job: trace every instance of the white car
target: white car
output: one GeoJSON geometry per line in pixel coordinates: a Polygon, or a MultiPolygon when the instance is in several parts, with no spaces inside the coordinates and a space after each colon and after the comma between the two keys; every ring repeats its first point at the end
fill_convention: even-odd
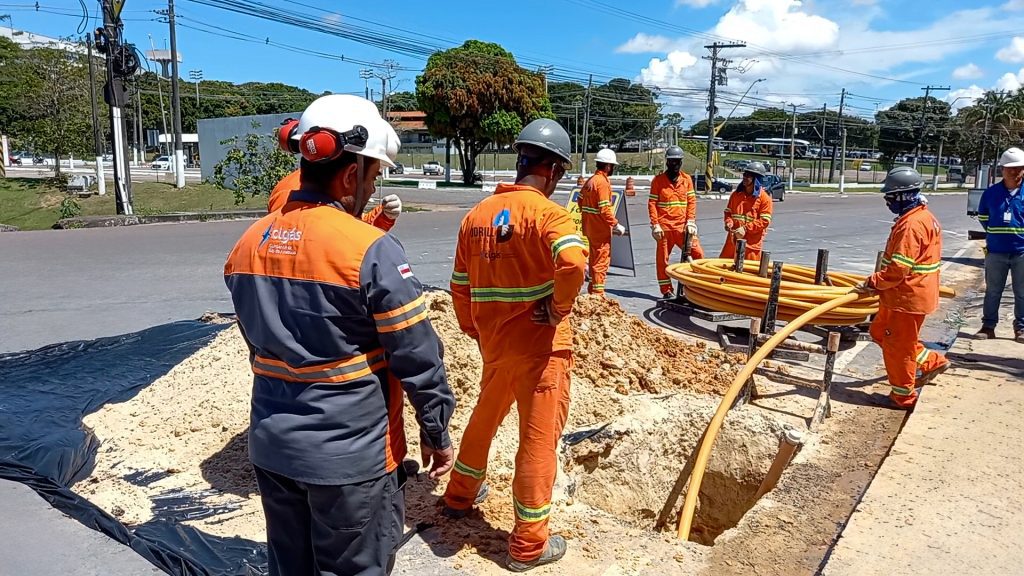
{"type": "Polygon", "coordinates": [[[444,174],[445,168],[436,161],[430,161],[423,164],[422,171],[424,175],[440,175],[444,174]]]}
{"type": "Polygon", "coordinates": [[[861,163],[859,167],[859,171],[872,171],[872,165],[868,163],[861,163]]]}
{"type": "Polygon", "coordinates": [[[152,161],[151,167],[153,170],[170,171],[171,169],[171,158],[165,155],[163,156],[159,156],[152,161]]]}

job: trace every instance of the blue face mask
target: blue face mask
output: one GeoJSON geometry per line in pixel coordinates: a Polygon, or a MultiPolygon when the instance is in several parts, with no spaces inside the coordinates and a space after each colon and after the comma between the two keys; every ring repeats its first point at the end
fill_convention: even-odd
{"type": "Polygon", "coordinates": [[[914,191],[889,194],[884,196],[888,208],[895,216],[901,216],[912,209],[922,204],[919,190],[912,190],[914,191]]]}
{"type": "Polygon", "coordinates": [[[752,179],[752,190],[750,193],[753,198],[758,198],[760,195],[762,187],[762,181],[760,176],[755,175],[751,173],[752,179]]]}

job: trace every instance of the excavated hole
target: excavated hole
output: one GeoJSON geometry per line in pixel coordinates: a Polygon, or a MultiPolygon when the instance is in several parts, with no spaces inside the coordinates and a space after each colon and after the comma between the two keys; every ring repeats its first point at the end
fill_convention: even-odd
{"type": "MultiPolygon", "coordinates": [[[[709,397],[687,394],[668,397],[631,397],[624,415],[599,428],[578,431],[567,436],[563,449],[564,481],[572,497],[640,528],[653,529],[686,462],[713,413],[715,402],[709,397]]],[[[735,526],[756,501],[755,495],[777,453],[781,429],[778,423],[754,409],[743,408],[730,413],[719,435],[702,484],[698,510],[691,533],[691,540],[711,546],[720,534],[735,526]]],[[[666,529],[674,531],[683,500],[680,495],[670,513],[666,529]]]]}

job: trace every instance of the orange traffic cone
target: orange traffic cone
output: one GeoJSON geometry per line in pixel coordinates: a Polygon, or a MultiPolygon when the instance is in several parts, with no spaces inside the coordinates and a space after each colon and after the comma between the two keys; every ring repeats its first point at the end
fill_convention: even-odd
{"type": "Polygon", "coordinates": [[[634,181],[632,177],[628,177],[626,181],[626,185],[625,192],[626,196],[631,197],[636,196],[636,191],[634,185],[634,181]]]}

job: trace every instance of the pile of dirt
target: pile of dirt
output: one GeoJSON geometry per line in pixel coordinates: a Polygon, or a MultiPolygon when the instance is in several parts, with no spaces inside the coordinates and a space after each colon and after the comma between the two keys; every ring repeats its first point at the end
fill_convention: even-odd
{"type": "MultiPolygon", "coordinates": [[[[552,528],[578,540],[598,558],[602,552],[619,546],[628,558],[630,546],[621,539],[623,533],[650,536],[651,517],[667,496],[684,461],[717,404],[718,396],[701,394],[724,389],[738,368],[738,358],[676,339],[625,313],[617,304],[598,297],[582,297],[574,315],[577,355],[566,438],[606,425],[615,435],[598,435],[564,448],[557,486],[552,528]]],[[[84,420],[102,442],[93,476],[75,485],[73,489],[132,526],[158,517],[179,520],[216,536],[265,540],[264,520],[247,452],[247,431],[251,385],[248,351],[236,327],[229,327],[202,349],[125,403],[106,406],[84,420]]],[[[512,529],[511,483],[518,440],[518,417],[513,408],[492,442],[488,476],[492,496],[466,524],[448,526],[438,515],[437,503],[447,481],[429,482],[423,474],[409,482],[408,525],[424,521],[442,524],[442,537],[459,561],[474,564],[503,552],[508,531],[512,529]]],[[[447,374],[458,401],[451,423],[452,440],[458,444],[474,406],[483,365],[476,343],[460,332],[449,294],[431,291],[426,298],[433,326],[444,343],[447,374]]],[[[722,445],[735,444],[735,455],[713,465],[708,485],[719,470],[741,469],[752,478],[763,474],[764,451],[775,442],[769,426],[743,412],[740,420],[747,423],[725,429],[722,445]],[[746,442],[744,434],[763,437],[746,442]]],[[[405,425],[410,458],[419,458],[418,433],[411,408],[407,404],[405,425]]]]}
{"type": "Polygon", "coordinates": [[[575,376],[587,379],[595,385],[612,386],[623,395],[632,392],[659,393],[682,390],[721,395],[725,392],[743,361],[743,357],[707,347],[706,343],[690,344],[652,327],[636,317],[625,312],[617,301],[598,296],[589,295],[578,298],[571,318],[574,331],[575,376]]]}

